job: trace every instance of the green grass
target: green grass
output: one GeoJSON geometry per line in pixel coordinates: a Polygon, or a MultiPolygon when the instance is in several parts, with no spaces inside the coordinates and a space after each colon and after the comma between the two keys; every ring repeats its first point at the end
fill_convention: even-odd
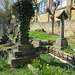
{"type": "Polygon", "coordinates": [[[75,35],[71,35],[66,37],[68,41],[68,44],[73,48],[75,48],[75,41],[69,40],[72,38],[74,38],[75,40],[75,35]]]}
{"type": "Polygon", "coordinates": [[[31,71],[30,71],[26,65],[24,67],[11,69],[10,66],[11,65],[8,65],[7,61],[9,61],[5,58],[0,58],[0,75],[33,75],[31,71]]]}
{"type": "Polygon", "coordinates": [[[41,54],[39,58],[33,59],[32,63],[33,67],[37,68],[34,70],[36,70],[39,75],[75,75],[75,72],[73,68],[68,65],[64,63],[63,63],[57,59],[55,59],[55,58],[50,56],[50,55],[45,54],[41,54]],[[38,70],[39,71],[37,71],[37,70],[38,70]]]}
{"type": "Polygon", "coordinates": [[[75,55],[75,50],[74,52],[71,46],[67,46],[69,47],[65,47],[65,48],[61,50],[67,53],[75,55]]]}
{"type": "Polygon", "coordinates": [[[30,30],[29,35],[34,38],[35,37],[39,39],[46,40],[51,39],[49,40],[55,41],[57,37],[58,38],[60,36],[53,35],[49,35],[45,32],[32,31],[31,32],[30,30]]]}

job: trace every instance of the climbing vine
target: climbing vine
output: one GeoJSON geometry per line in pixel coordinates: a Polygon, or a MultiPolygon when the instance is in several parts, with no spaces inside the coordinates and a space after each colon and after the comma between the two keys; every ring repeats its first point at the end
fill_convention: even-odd
{"type": "Polygon", "coordinates": [[[21,35],[20,40],[21,44],[25,44],[29,43],[29,36],[28,32],[30,27],[30,18],[31,20],[32,16],[34,16],[34,14],[33,5],[31,0],[17,0],[17,3],[14,4],[14,8],[17,13],[17,15],[16,13],[18,20],[19,18],[20,24],[20,35],[21,33],[20,37],[21,35]]]}

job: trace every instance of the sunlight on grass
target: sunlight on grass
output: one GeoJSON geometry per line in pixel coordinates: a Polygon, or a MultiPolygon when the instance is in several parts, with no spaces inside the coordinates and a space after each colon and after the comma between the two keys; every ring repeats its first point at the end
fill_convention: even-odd
{"type": "Polygon", "coordinates": [[[74,75],[75,73],[74,69],[68,65],[64,63],[63,63],[57,59],[56,59],[53,57],[49,55],[45,54],[40,54],[40,56],[35,59],[32,60],[32,63],[33,67],[37,69],[38,71],[36,72],[40,75],[74,75]],[[35,60],[35,61],[34,62],[34,60],[35,60]]]}
{"type": "Polygon", "coordinates": [[[49,35],[45,32],[32,31],[31,32],[30,30],[29,35],[34,38],[35,37],[39,39],[46,40],[50,39],[50,40],[54,41],[60,36],[53,35],[49,35]]]}
{"type": "Polygon", "coordinates": [[[61,50],[67,53],[75,55],[75,50],[74,52],[71,46],[67,46],[69,47],[65,47],[65,48],[61,50]]]}

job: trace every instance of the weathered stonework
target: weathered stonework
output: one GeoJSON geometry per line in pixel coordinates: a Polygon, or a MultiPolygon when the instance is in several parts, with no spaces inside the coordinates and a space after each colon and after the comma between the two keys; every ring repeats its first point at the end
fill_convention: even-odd
{"type": "Polygon", "coordinates": [[[24,65],[28,62],[31,60],[29,59],[36,58],[34,57],[38,55],[36,53],[35,55],[35,50],[32,44],[28,44],[24,45],[21,44],[17,45],[17,49],[16,47],[11,54],[9,54],[8,64],[10,64],[12,68],[17,67],[23,65],[24,65]]]}

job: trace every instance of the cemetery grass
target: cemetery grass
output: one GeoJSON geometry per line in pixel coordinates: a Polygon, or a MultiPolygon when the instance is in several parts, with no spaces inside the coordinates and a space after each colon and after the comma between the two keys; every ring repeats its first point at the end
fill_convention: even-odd
{"type": "Polygon", "coordinates": [[[35,37],[42,40],[48,40],[49,39],[53,41],[56,41],[56,37],[57,38],[60,36],[53,35],[49,35],[45,32],[32,31],[29,31],[29,35],[34,38],[35,37]]]}
{"type": "Polygon", "coordinates": [[[40,54],[40,57],[36,57],[38,58],[32,60],[32,65],[35,69],[35,72],[33,73],[38,73],[40,75],[74,75],[75,73],[75,68],[73,68],[68,65],[64,63],[63,63],[57,59],[56,60],[53,56],[52,58],[49,54],[40,54]]]}
{"type": "MultiPolygon", "coordinates": [[[[74,69],[68,65],[63,63],[57,59],[56,60],[53,56],[52,58],[49,54],[43,54],[41,53],[38,58],[37,56],[35,59],[31,59],[31,64],[35,69],[34,74],[38,73],[40,75],[74,75],[75,73],[75,69],[74,69]]],[[[7,58],[4,58],[0,57],[0,75],[33,75],[33,72],[32,74],[31,69],[30,71],[26,65],[22,66],[22,64],[20,68],[15,68],[11,69],[10,66],[9,64],[8,66],[7,60],[8,62],[7,58]]]]}
{"type": "MultiPolygon", "coordinates": [[[[56,39],[60,37],[56,35],[49,35],[45,32],[32,31],[29,31],[29,35],[34,38],[35,37],[42,40],[48,40],[49,39],[55,43],[56,39]]],[[[61,50],[67,53],[74,54],[75,56],[75,51],[72,50],[75,49],[75,35],[71,35],[66,37],[68,41],[68,47],[67,47],[61,50]]]]}

